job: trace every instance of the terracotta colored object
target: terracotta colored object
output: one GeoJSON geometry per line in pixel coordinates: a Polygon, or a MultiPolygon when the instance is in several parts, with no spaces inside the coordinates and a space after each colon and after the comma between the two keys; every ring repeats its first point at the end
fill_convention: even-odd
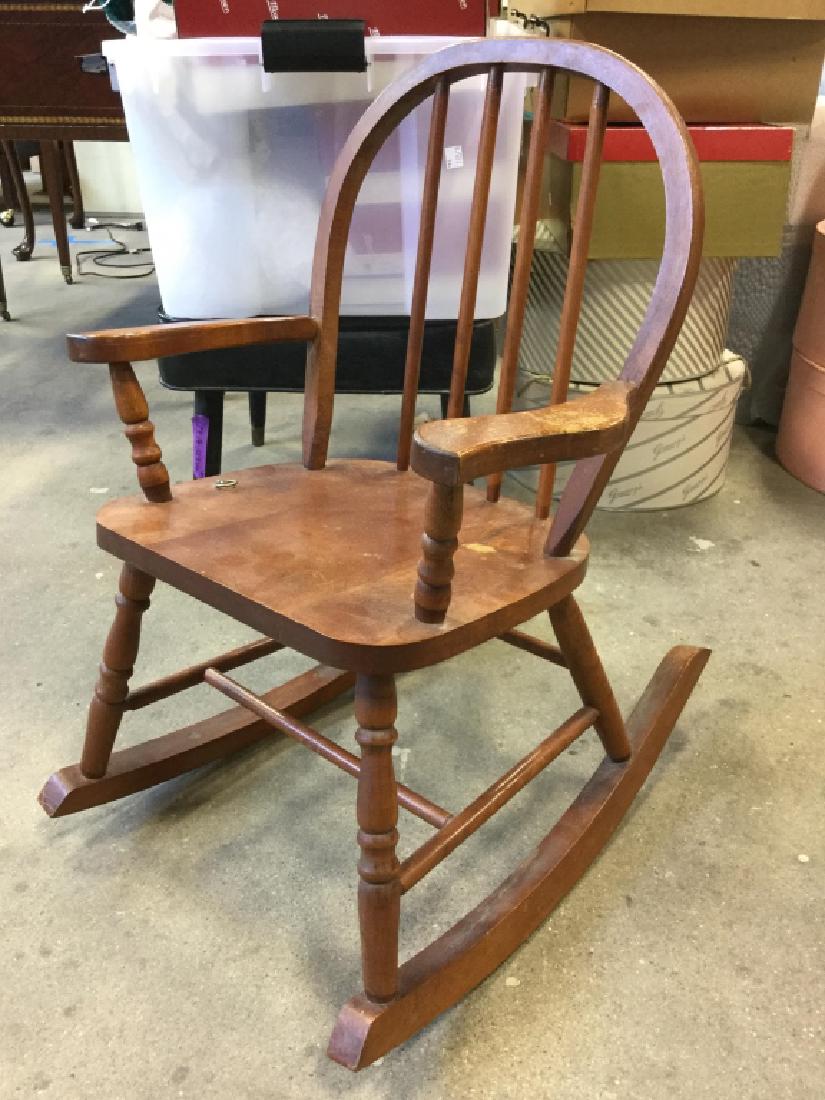
{"type": "Polygon", "coordinates": [[[825,492],[825,367],[812,362],[795,349],[791,362],[791,369],[777,437],[776,452],[780,463],[798,479],[821,492],[825,492]]]}
{"type": "Polygon", "coordinates": [[[778,459],[789,472],[806,484],[825,493],[825,220],[817,224],[810,267],[794,335],[794,350],[777,439],[776,450],[778,459]]]}
{"type": "Polygon", "coordinates": [[[825,219],[816,226],[810,264],[804,292],[794,332],[793,343],[795,350],[808,360],[819,365],[825,366],[825,219]]]}

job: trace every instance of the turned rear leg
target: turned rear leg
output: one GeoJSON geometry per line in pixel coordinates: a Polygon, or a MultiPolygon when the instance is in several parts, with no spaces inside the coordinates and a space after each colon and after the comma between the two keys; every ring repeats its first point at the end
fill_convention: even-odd
{"type": "Polygon", "coordinates": [[[549,610],[549,616],[560,647],[583,703],[600,711],[595,727],[609,756],[616,762],[627,760],[631,753],[631,746],[618,705],[581,611],[573,597],[569,595],[549,610]]]}
{"type": "Polygon", "coordinates": [[[139,646],[142,615],[149,606],[149,599],[156,579],[125,563],[120,576],[115,617],[105,643],[99,676],[88,714],[86,733],[80,767],[83,775],[88,778],[99,778],[105,775],[123,713],[129,689],[129,683],[139,646]]]}

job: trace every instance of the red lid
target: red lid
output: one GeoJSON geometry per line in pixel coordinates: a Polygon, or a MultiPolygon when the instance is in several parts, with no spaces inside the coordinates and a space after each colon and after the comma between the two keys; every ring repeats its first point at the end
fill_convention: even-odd
{"type": "MultiPolygon", "coordinates": [[[[756,125],[693,125],[688,127],[700,161],[790,161],[794,132],[792,127],[756,125]]],[[[602,160],[606,162],[632,161],[637,162],[651,162],[657,160],[650,137],[641,126],[625,125],[607,126],[602,160]]],[[[587,130],[586,125],[554,120],[551,124],[550,151],[563,159],[575,162],[583,161],[587,130]]]]}

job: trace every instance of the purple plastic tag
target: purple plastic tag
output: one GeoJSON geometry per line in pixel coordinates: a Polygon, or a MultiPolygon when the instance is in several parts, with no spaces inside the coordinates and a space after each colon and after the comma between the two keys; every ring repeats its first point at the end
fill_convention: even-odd
{"type": "Polygon", "coordinates": [[[193,479],[200,479],[206,477],[206,463],[209,428],[209,417],[204,414],[197,414],[192,417],[193,447],[193,479]]]}

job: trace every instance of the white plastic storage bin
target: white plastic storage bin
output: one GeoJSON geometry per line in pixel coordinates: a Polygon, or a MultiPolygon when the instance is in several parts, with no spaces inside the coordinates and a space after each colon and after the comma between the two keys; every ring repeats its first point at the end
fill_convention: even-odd
{"type": "MultiPolygon", "coordinates": [[[[197,318],[302,313],[307,309],[313,246],[321,201],[335,158],[366,107],[392,80],[427,56],[457,39],[367,37],[367,72],[267,74],[262,70],[258,39],[120,40],[102,44],[122,96],[164,308],[171,316],[197,318]]],[[[410,308],[431,104],[426,101],[403,123],[379,153],[360,193],[349,240],[341,312],[350,315],[404,315],[410,308]]],[[[483,76],[460,82],[451,91],[427,317],[448,319],[457,315],[485,83],[483,76]]],[[[505,311],[525,77],[506,75],[476,311],[477,318],[495,318],[505,311]]]]}

